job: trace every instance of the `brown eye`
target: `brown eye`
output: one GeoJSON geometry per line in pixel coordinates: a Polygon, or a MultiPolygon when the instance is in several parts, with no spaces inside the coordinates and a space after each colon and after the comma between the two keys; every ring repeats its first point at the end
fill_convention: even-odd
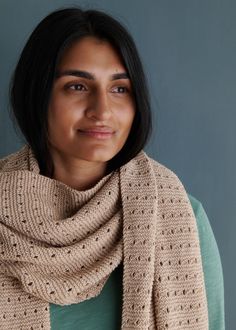
{"type": "Polygon", "coordinates": [[[124,86],[119,86],[115,88],[112,90],[116,93],[121,93],[122,94],[128,92],[128,88],[124,86]]]}
{"type": "Polygon", "coordinates": [[[69,89],[75,90],[78,91],[82,91],[87,89],[81,84],[71,84],[73,85],[69,85],[68,88],[69,89]]]}

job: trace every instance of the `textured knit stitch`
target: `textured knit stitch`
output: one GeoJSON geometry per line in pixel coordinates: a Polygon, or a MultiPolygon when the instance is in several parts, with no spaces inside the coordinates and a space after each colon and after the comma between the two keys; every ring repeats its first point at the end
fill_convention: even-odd
{"type": "Polygon", "coordinates": [[[185,190],[179,179],[172,171],[149,157],[142,151],[134,158],[119,169],[103,177],[93,188],[83,191],[78,191],[58,181],[41,175],[38,164],[30,147],[24,145],[22,149],[0,161],[0,330],[21,330],[50,329],[49,303],[66,305],[80,302],[98,295],[102,289],[112,271],[123,261],[123,284],[122,329],[197,329],[208,330],[208,317],[206,296],[197,227],[193,212],[185,190]]]}

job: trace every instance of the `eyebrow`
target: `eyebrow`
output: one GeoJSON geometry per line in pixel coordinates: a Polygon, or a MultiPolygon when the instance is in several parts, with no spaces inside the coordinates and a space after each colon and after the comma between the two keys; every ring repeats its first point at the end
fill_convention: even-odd
{"type": "MultiPolygon", "coordinates": [[[[85,78],[91,80],[96,80],[95,76],[91,73],[86,71],[78,70],[67,70],[60,72],[56,72],[55,77],[57,79],[58,79],[64,76],[73,76],[85,78]]],[[[110,79],[112,80],[125,79],[130,79],[128,73],[124,72],[120,72],[122,73],[116,73],[111,75],[110,79]]]]}

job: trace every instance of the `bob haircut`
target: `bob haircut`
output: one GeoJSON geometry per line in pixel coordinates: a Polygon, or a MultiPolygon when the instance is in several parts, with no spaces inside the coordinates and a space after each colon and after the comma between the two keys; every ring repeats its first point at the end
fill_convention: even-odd
{"type": "Polygon", "coordinates": [[[39,165],[41,175],[52,177],[54,168],[52,158],[49,151],[48,128],[48,105],[58,63],[65,50],[75,42],[86,36],[92,36],[109,42],[118,52],[130,78],[132,87],[135,107],[135,114],[130,133],[123,147],[108,163],[107,169],[108,173],[122,166],[134,157],[143,149],[151,134],[152,124],[150,105],[150,99],[145,76],[140,58],[134,42],[130,34],[117,20],[105,13],[97,10],[83,10],[77,6],[53,11],[41,21],[31,34],[21,54],[12,76],[9,91],[11,111],[10,115],[14,123],[16,122],[28,144],[32,148],[39,165]]]}

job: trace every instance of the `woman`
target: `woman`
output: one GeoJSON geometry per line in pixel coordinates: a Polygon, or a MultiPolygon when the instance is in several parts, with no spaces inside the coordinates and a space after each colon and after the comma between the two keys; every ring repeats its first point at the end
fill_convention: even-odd
{"type": "Polygon", "coordinates": [[[84,11],[78,8],[69,8],[50,13],[35,29],[24,48],[12,79],[11,100],[14,117],[26,140],[26,145],[17,152],[6,157],[0,161],[1,213],[1,238],[0,299],[1,329],[148,329],[208,329],[211,324],[223,326],[222,319],[210,321],[209,300],[206,289],[200,243],[195,215],[201,207],[193,197],[188,196],[181,182],[172,171],[148,156],[143,150],[151,131],[151,115],[146,81],[136,47],[130,35],[116,20],[102,12],[90,10],[84,11]],[[99,307],[102,313],[98,315],[99,307]]]}

